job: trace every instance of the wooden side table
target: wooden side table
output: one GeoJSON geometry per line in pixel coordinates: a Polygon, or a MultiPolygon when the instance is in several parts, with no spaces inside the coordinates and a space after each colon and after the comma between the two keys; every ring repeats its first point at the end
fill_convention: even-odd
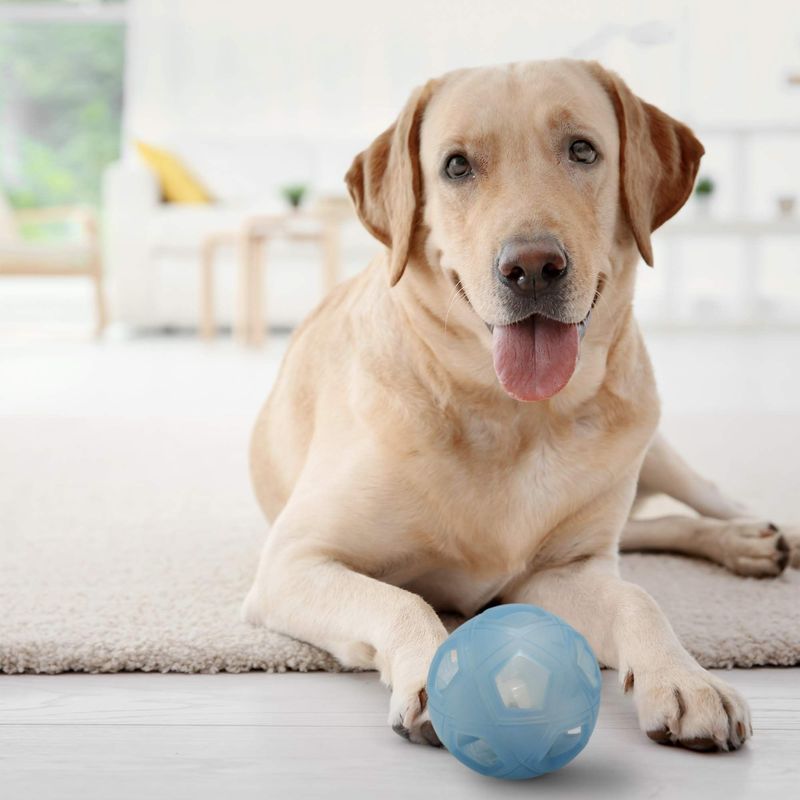
{"type": "Polygon", "coordinates": [[[320,246],[322,257],[322,281],[323,291],[326,295],[341,277],[341,251],[340,234],[342,222],[352,214],[352,207],[348,198],[331,198],[326,201],[321,201],[313,211],[295,211],[280,215],[255,216],[247,221],[241,243],[242,248],[241,259],[243,272],[247,274],[247,301],[245,342],[253,347],[263,345],[266,326],[264,303],[264,272],[266,265],[266,254],[269,241],[279,238],[293,242],[311,242],[320,246]]]}
{"type": "MultiPolygon", "coordinates": [[[[241,234],[238,230],[212,232],[204,241],[201,248],[200,297],[200,334],[203,339],[210,340],[214,335],[215,330],[214,313],[214,268],[218,251],[223,246],[233,246],[239,250],[241,234]]],[[[244,298],[246,290],[246,277],[240,263],[237,278],[237,300],[233,323],[234,335],[242,340],[245,335],[246,319],[244,298]]]]}
{"type": "Polygon", "coordinates": [[[343,221],[353,213],[349,199],[336,197],[320,201],[312,211],[296,211],[279,214],[255,215],[247,218],[239,229],[214,232],[204,240],[201,251],[200,308],[200,334],[205,339],[213,338],[214,331],[214,269],[219,248],[233,246],[237,255],[237,295],[233,326],[234,337],[243,344],[257,347],[263,344],[266,325],[264,302],[264,274],[269,241],[279,238],[293,242],[309,242],[319,244],[322,256],[322,283],[324,293],[330,291],[340,278],[341,266],[340,228],[343,221]]]}

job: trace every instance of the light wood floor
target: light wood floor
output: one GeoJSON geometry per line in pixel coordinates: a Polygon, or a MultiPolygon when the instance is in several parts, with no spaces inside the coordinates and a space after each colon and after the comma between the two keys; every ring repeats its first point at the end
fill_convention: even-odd
{"type": "Polygon", "coordinates": [[[586,750],[563,771],[524,783],[506,783],[474,775],[444,751],[407,744],[386,727],[387,694],[374,674],[246,674],[236,675],[116,674],[112,675],[0,676],[0,796],[5,800],[164,798],[218,799],[275,798],[486,798],[533,795],[537,798],[693,798],[735,800],[800,798],[800,668],[725,671],[724,675],[748,697],[753,708],[755,737],[741,752],[724,754],[700,754],[655,745],[639,732],[630,698],[622,696],[614,682],[616,673],[604,672],[603,702],[597,728],[586,750]]]}
{"type": "MultiPolygon", "coordinates": [[[[444,751],[408,745],[386,727],[387,695],[374,674],[112,675],[0,676],[0,800],[160,800],[222,800],[330,798],[466,800],[514,795],[539,798],[705,800],[800,799],[800,668],[734,671],[723,674],[749,698],[754,712],[755,738],[738,753],[705,755],[657,746],[639,732],[631,701],[616,690],[613,673],[604,673],[604,698],[598,727],[586,750],[563,771],[523,784],[507,784],[475,776],[444,751]]],[[[0,413],[182,417],[187,408],[208,418],[252,420],[277,370],[282,344],[276,341],[267,356],[238,350],[223,342],[206,349],[191,340],[145,339],[94,346],[53,342],[3,347],[0,413]]],[[[800,371],[785,368],[796,361],[797,337],[744,333],[739,336],[677,335],[649,337],[668,412],[797,414],[800,371]]],[[[687,440],[677,442],[701,469],[706,455],[687,440]]],[[[732,463],[728,473],[714,477],[735,489],[737,469],[732,463]]]]}

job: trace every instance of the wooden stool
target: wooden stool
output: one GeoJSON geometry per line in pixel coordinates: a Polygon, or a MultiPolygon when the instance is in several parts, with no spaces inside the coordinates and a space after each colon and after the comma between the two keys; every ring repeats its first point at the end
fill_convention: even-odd
{"type": "Polygon", "coordinates": [[[295,211],[280,215],[253,216],[245,224],[241,244],[242,249],[241,262],[247,277],[246,303],[247,315],[245,342],[252,346],[261,346],[264,341],[266,322],[264,307],[264,274],[267,245],[271,239],[279,238],[293,242],[311,242],[320,246],[322,257],[322,281],[323,291],[326,295],[339,281],[341,273],[341,251],[340,234],[342,222],[353,213],[349,199],[336,197],[320,201],[312,212],[295,211]],[[308,221],[316,225],[309,230],[296,229],[296,224],[308,221]]]}
{"type": "MultiPolygon", "coordinates": [[[[199,301],[200,321],[199,328],[201,337],[206,340],[213,338],[215,330],[214,313],[215,305],[214,268],[218,251],[222,246],[233,246],[238,254],[241,249],[241,232],[237,230],[215,232],[204,240],[201,249],[201,265],[199,301]]],[[[246,328],[246,291],[247,277],[240,262],[237,266],[237,299],[233,322],[233,332],[237,339],[244,340],[246,328]]]]}

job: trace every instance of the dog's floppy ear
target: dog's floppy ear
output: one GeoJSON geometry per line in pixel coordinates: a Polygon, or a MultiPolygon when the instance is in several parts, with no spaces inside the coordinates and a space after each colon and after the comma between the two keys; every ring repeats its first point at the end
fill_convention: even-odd
{"type": "Polygon", "coordinates": [[[620,141],[620,186],[621,202],[639,250],[646,263],[652,267],[653,257],[650,234],[675,214],[684,204],[691,193],[704,149],[702,145],[689,128],[652,105],[639,99],[616,74],[608,71],[595,62],[590,62],[589,68],[605,89],[611,99],[618,122],[620,141]]]}
{"type": "Polygon", "coordinates": [[[433,81],[415,90],[397,120],[364,151],[357,155],[346,175],[345,181],[360,219],[369,232],[390,249],[389,262],[389,282],[393,287],[403,274],[407,262],[420,204],[421,180],[419,161],[419,135],[422,118],[433,89],[433,81]]]}

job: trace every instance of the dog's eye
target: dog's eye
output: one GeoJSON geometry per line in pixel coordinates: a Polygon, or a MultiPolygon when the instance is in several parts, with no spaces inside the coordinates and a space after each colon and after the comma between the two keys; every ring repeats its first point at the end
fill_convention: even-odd
{"type": "Polygon", "coordinates": [[[445,173],[447,177],[453,180],[457,180],[467,177],[473,172],[469,161],[463,155],[457,154],[449,157],[445,166],[445,173]]]}
{"type": "Polygon", "coordinates": [[[570,147],[569,152],[570,160],[580,163],[589,164],[594,163],[597,157],[597,153],[593,146],[588,141],[582,140],[573,141],[570,147]]]}

